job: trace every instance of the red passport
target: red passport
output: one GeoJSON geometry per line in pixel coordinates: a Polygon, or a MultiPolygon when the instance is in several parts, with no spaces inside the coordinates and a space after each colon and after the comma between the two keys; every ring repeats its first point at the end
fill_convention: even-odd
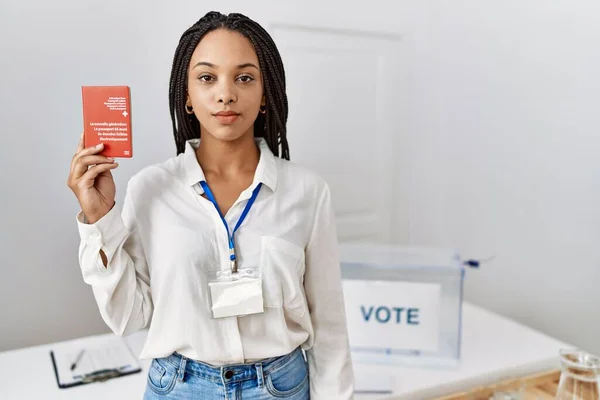
{"type": "Polygon", "coordinates": [[[104,156],[116,158],[132,158],[130,90],[128,86],[82,86],[84,137],[84,147],[90,147],[104,142],[104,148],[102,152],[98,153],[104,156]]]}

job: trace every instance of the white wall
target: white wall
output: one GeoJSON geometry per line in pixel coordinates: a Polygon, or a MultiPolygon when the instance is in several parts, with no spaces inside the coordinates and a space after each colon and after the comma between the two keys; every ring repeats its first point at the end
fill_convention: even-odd
{"type": "Polygon", "coordinates": [[[143,166],[175,153],[175,148],[169,136],[167,92],[168,79],[154,79],[155,76],[168,76],[174,43],[178,40],[174,32],[161,32],[158,28],[162,9],[150,13],[136,22],[131,19],[139,6],[132,2],[113,3],[98,1],[59,1],[2,2],[0,12],[0,89],[0,120],[4,141],[0,149],[1,209],[2,221],[0,247],[0,304],[0,350],[109,331],[100,317],[89,286],[83,282],[77,263],[78,235],[74,218],[78,208],[75,198],[66,185],[70,162],[82,130],[81,85],[129,84],[136,95],[132,101],[136,129],[135,146],[144,149],[134,159],[122,161],[116,176],[118,197],[121,202],[126,179],[143,166]],[[147,37],[149,51],[139,45],[147,37]],[[162,116],[150,121],[144,114],[162,116]]]}
{"type": "MultiPolygon", "coordinates": [[[[394,194],[402,205],[410,201],[410,208],[398,210],[398,222],[410,217],[410,242],[453,246],[469,257],[496,255],[497,259],[468,274],[466,298],[532,325],[559,338],[600,353],[600,296],[599,247],[593,245],[600,229],[596,208],[600,195],[596,183],[600,168],[595,152],[599,145],[598,123],[600,14],[596,1],[464,1],[370,2],[371,10],[361,4],[347,5],[335,20],[315,9],[278,11],[292,21],[343,26],[347,22],[362,23],[365,30],[396,31],[407,41],[405,59],[410,68],[410,85],[399,95],[409,106],[411,117],[398,123],[411,134],[397,154],[410,155],[409,171],[402,171],[394,194]]],[[[135,134],[136,158],[122,161],[116,175],[118,195],[122,195],[127,178],[142,167],[174,154],[166,93],[173,50],[183,29],[212,7],[227,12],[237,8],[253,17],[258,3],[228,2],[228,8],[219,7],[220,2],[167,2],[117,1],[32,0],[0,4],[0,120],[5,140],[0,148],[0,207],[3,224],[0,230],[0,350],[108,331],[98,313],[89,287],[82,282],[76,259],[78,239],[74,217],[78,205],[66,186],[69,162],[81,130],[80,86],[86,84],[127,84],[132,87],[135,134]]],[[[397,240],[406,241],[405,227],[397,227],[397,240]]]]}
{"type": "Polygon", "coordinates": [[[459,248],[466,257],[497,256],[494,261],[483,265],[480,271],[468,271],[466,298],[572,343],[600,354],[600,180],[600,111],[600,4],[596,1],[508,1],[482,2],[461,0],[448,2],[436,1],[429,16],[430,46],[417,64],[425,68],[419,76],[418,131],[415,131],[411,219],[411,240],[415,243],[448,245],[459,248]]]}

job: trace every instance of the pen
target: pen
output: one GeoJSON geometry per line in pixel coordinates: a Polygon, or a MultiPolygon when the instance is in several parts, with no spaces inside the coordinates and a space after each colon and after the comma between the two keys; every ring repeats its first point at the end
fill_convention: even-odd
{"type": "Polygon", "coordinates": [[[70,369],[73,370],[76,368],[77,364],[80,360],[83,354],[84,350],[85,349],[81,349],[73,362],[70,369]]]}

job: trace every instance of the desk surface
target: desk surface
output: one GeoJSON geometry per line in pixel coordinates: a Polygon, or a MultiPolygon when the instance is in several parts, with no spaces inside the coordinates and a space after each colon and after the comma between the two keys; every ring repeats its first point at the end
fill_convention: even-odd
{"type": "MultiPolygon", "coordinates": [[[[394,390],[392,395],[357,394],[356,398],[362,400],[387,399],[426,399],[463,390],[513,376],[532,373],[558,367],[558,352],[561,347],[572,347],[536,331],[469,303],[464,303],[463,314],[463,352],[460,366],[450,369],[431,369],[411,367],[372,365],[355,365],[355,373],[360,379],[389,380],[394,390]]],[[[133,375],[67,389],[58,389],[49,355],[52,344],[0,352],[0,392],[3,400],[42,399],[81,399],[92,400],[101,399],[122,400],[141,399],[145,389],[149,360],[142,360],[143,372],[133,375]]],[[[146,331],[140,331],[126,338],[135,355],[140,354],[146,335],[146,331]]]]}

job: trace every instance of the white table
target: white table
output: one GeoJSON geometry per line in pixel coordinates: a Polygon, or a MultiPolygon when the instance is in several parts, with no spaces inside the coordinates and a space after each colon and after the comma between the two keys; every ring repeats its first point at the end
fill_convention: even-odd
{"type": "MultiPolygon", "coordinates": [[[[361,400],[384,399],[426,399],[463,390],[516,375],[533,373],[559,367],[557,353],[561,347],[572,347],[536,331],[466,302],[463,309],[463,351],[461,365],[457,368],[441,370],[409,367],[374,365],[355,365],[355,374],[376,379],[391,379],[394,390],[392,395],[357,394],[356,398],[361,400]]],[[[67,389],[58,389],[49,354],[54,344],[46,344],[22,349],[0,352],[0,397],[4,400],[72,399],[99,400],[141,399],[145,389],[149,360],[142,360],[143,372],[98,383],[84,385],[67,389]]],[[[127,341],[136,355],[140,353],[146,336],[146,331],[141,331],[127,337],[127,341]]]]}

